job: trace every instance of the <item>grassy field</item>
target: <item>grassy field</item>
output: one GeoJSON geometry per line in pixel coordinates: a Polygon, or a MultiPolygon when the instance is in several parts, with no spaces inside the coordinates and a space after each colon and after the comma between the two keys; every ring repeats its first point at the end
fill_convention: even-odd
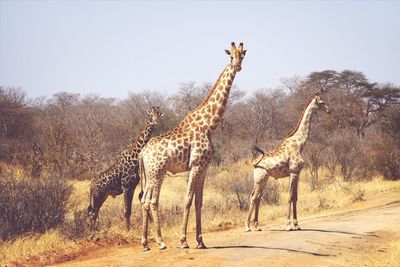
{"type": "MultiPolygon", "coordinates": [[[[0,262],[8,262],[18,259],[25,259],[31,257],[45,257],[51,251],[66,255],[74,253],[83,247],[89,247],[95,245],[103,246],[108,244],[119,245],[125,245],[135,242],[140,242],[141,221],[140,212],[140,204],[137,196],[140,190],[140,185],[136,190],[133,204],[131,221],[133,226],[131,231],[126,231],[123,218],[123,197],[108,198],[100,211],[100,228],[99,232],[91,233],[88,229],[88,223],[84,212],[89,202],[89,181],[79,181],[71,180],[74,190],[69,203],[69,212],[65,226],[49,231],[44,234],[27,235],[0,245],[0,262]]],[[[391,197],[399,199],[400,182],[382,180],[379,176],[368,181],[344,182],[339,175],[326,180],[327,172],[322,171],[320,175],[321,179],[316,190],[311,190],[307,170],[303,170],[299,186],[299,192],[298,211],[300,223],[309,216],[323,215],[356,208],[366,202],[375,200],[382,196],[391,197]]],[[[247,209],[239,209],[238,194],[247,201],[252,188],[252,170],[250,164],[241,162],[231,166],[222,168],[210,168],[206,182],[203,209],[203,232],[218,231],[233,227],[243,227],[247,209]]],[[[160,201],[162,232],[165,238],[173,240],[178,244],[186,184],[187,174],[182,174],[178,176],[167,176],[162,187],[160,201]]],[[[267,225],[271,223],[281,223],[284,229],[286,220],[289,179],[282,179],[278,180],[270,179],[269,183],[277,196],[272,204],[262,203],[259,216],[261,226],[267,225]]],[[[194,206],[193,204],[189,225],[189,242],[194,242],[194,206]]],[[[400,252],[400,242],[394,242],[389,248],[397,257],[400,252]]],[[[150,232],[152,238],[155,233],[151,227],[150,232]]],[[[376,258],[366,259],[375,262],[376,258]]]]}

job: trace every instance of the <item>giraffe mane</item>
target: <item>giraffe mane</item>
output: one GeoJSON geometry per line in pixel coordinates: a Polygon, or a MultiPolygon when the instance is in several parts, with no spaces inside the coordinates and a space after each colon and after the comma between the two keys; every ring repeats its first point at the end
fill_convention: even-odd
{"type": "Polygon", "coordinates": [[[285,140],[290,137],[294,135],[297,131],[299,128],[303,117],[309,105],[314,99],[313,97],[312,99],[307,102],[307,104],[303,110],[302,114],[300,118],[297,123],[296,127],[289,132],[286,137],[285,140]]]}
{"type": "Polygon", "coordinates": [[[222,77],[225,72],[226,68],[228,68],[229,64],[228,66],[224,68],[224,69],[220,74],[217,80],[214,84],[212,88],[208,94],[205,100],[201,103],[195,108],[185,116],[185,117],[180,124],[180,126],[183,125],[184,122],[186,122],[186,119],[193,113],[197,111],[206,105],[213,93],[216,89],[222,77]]]}

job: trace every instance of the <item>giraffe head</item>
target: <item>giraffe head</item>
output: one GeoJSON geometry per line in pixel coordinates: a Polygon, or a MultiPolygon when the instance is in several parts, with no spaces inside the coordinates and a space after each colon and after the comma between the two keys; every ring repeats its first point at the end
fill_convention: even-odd
{"type": "Polygon", "coordinates": [[[328,107],[325,103],[321,98],[319,94],[320,93],[316,93],[314,100],[316,107],[320,110],[324,110],[329,114],[330,112],[328,107]]]}
{"type": "Polygon", "coordinates": [[[147,113],[149,116],[149,124],[155,125],[158,124],[159,120],[163,115],[164,117],[164,113],[160,112],[160,108],[158,107],[152,107],[151,110],[148,110],[147,113]]]}
{"type": "Polygon", "coordinates": [[[240,43],[238,47],[237,48],[234,42],[232,42],[231,45],[231,50],[225,50],[226,53],[230,56],[231,60],[231,66],[232,64],[235,68],[235,69],[237,72],[241,70],[241,64],[243,59],[245,55],[247,50],[243,50],[243,43],[240,43]]]}

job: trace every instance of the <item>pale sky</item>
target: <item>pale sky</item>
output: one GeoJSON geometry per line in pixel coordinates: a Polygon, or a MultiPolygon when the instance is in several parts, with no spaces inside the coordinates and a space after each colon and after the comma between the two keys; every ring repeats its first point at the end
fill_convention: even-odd
{"type": "Polygon", "coordinates": [[[214,82],[230,59],[224,52],[232,41],[243,42],[248,52],[234,83],[247,93],[262,88],[274,88],[280,84],[280,79],[297,75],[305,77],[309,72],[330,69],[340,71],[346,69],[361,71],[373,82],[400,84],[400,1],[87,1],[10,1],[0,0],[0,86],[22,87],[30,97],[49,96],[61,91],[85,94],[93,93],[105,97],[126,98],[129,92],[152,90],[168,93],[176,92],[182,82],[196,81],[199,85],[205,82],[214,82]]]}

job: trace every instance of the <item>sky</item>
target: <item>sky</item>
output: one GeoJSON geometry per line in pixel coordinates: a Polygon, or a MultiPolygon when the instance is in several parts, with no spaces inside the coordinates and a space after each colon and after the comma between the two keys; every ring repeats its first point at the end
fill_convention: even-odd
{"type": "Polygon", "coordinates": [[[86,1],[80,0],[58,1],[12,1],[0,0],[0,87],[19,87],[26,91],[29,97],[50,96],[61,91],[83,94],[92,94],[120,99],[127,98],[130,92],[158,91],[167,94],[177,92],[182,83],[194,81],[199,85],[205,82],[215,82],[219,74],[229,62],[229,58],[224,52],[232,41],[242,42],[248,51],[242,65],[242,71],[235,77],[235,85],[247,93],[263,88],[272,89],[280,85],[280,79],[296,76],[305,77],[312,72],[330,69],[340,71],[347,69],[363,72],[371,82],[400,84],[400,1],[148,1],[86,1]]]}

